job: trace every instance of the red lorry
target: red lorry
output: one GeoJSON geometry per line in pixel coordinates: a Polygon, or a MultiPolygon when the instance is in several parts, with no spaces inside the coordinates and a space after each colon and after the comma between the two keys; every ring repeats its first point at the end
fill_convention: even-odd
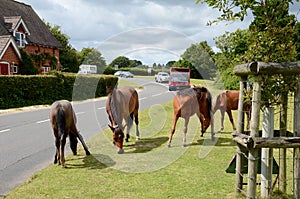
{"type": "Polygon", "coordinates": [[[181,68],[171,67],[170,70],[169,87],[169,91],[182,90],[180,89],[190,88],[190,69],[188,68],[181,68]]]}

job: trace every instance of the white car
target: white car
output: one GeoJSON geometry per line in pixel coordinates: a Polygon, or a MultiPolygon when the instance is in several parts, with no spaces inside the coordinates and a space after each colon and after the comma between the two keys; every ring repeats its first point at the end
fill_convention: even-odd
{"type": "Polygon", "coordinates": [[[160,83],[163,82],[169,82],[169,74],[165,72],[159,72],[159,73],[155,75],[155,81],[160,83]]]}

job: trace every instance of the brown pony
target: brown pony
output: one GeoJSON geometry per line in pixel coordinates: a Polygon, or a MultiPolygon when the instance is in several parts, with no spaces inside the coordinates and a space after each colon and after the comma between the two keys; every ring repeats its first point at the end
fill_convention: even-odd
{"type": "MultiPolygon", "coordinates": [[[[184,129],[183,146],[186,146],[186,140],[187,128],[189,121],[190,117],[195,114],[197,115],[202,125],[201,136],[203,136],[204,132],[209,126],[213,118],[211,116],[212,98],[210,93],[207,88],[199,86],[193,86],[195,87],[182,90],[177,93],[173,100],[174,115],[173,120],[172,127],[168,143],[168,147],[172,146],[171,145],[172,138],[175,132],[176,124],[180,116],[185,119],[184,129]]],[[[214,139],[213,126],[212,128],[212,139],[214,139]]]]}
{"type": "Polygon", "coordinates": [[[61,167],[66,167],[65,165],[64,150],[66,139],[69,135],[70,144],[70,147],[74,155],[78,154],[77,153],[77,138],[79,139],[83,146],[86,153],[86,155],[90,155],[90,153],[83,139],[83,138],[79,132],[76,127],[76,118],[75,113],[70,102],[66,100],[61,100],[53,103],[51,107],[50,114],[50,120],[55,138],[56,151],[54,160],[54,164],[58,163],[58,164],[63,166],[61,167]]]}
{"type": "Polygon", "coordinates": [[[135,119],[136,129],[136,139],[139,140],[138,117],[139,101],[137,92],[134,88],[130,87],[122,87],[117,89],[115,88],[110,91],[106,104],[106,109],[109,119],[111,123],[109,126],[113,133],[113,144],[117,146],[118,150],[118,153],[123,153],[124,129],[127,124],[127,130],[125,139],[127,143],[130,137],[129,133],[133,123],[133,115],[135,119]],[[124,118],[126,125],[121,124],[124,118]]]}
{"type": "MultiPolygon", "coordinates": [[[[224,117],[225,111],[226,111],[228,115],[234,131],[236,129],[232,115],[232,110],[236,110],[238,109],[239,95],[240,91],[236,90],[237,91],[226,91],[219,94],[215,99],[213,105],[213,114],[218,110],[220,110],[221,114],[221,127],[220,131],[222,131],[224,128],[224,117]]],[[[247,130],[249,129],[251,114],[251,102],[244,102],[244,111],[246,112],[247,118],[247,130]]]]}

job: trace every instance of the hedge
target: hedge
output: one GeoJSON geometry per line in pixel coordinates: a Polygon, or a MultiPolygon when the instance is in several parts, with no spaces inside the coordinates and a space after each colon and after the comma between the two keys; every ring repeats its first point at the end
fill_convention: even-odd
{"type": "Polygon", "coordinates": [[[106,90],[106,86],[115,85],[119,78],[109,75],[85,75],[67,74],[57,73],[54,75],[43,75],[21,76],[16,75],[10,76],[0,76],[0,83],[1,87],[0,92],[0,109],[16,108],[20,107],[36,105],[41,105],[52,104],[55,100],[65,99],[70,101],[90,99],[107,95],[106,90]]]}

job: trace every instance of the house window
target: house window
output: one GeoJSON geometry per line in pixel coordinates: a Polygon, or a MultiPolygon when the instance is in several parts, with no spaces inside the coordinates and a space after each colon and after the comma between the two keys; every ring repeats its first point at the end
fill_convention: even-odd
{"type": "Polygon", "coordinates": [[[26,38],[24,33],[18,32],[15,33],[17,44],[17,45],[21,47],[25,47],[25,44],[27,44],[26,38]]]}
{"type": "Polygon", "coordinates": [[[47,66],[43,66],[45,67],[42,67],[42,71],[40,72],[45,73],[46,73],[50,71],[51,69],[51,68],[47,66]]]}
{"type": "Polygon", "coordinates": [[[18,73],[18,66],[17,65],[13,65],[13,73],[16,74],[18,73]]]}

